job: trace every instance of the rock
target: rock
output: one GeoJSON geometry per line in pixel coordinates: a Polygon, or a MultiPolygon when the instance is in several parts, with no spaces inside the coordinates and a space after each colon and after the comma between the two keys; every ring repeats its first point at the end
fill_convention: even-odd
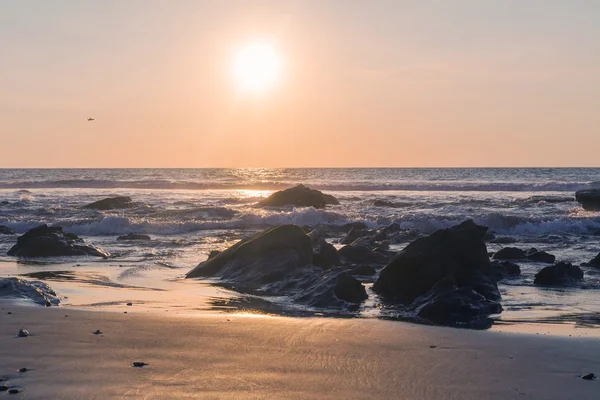
{"type": "Polygon", "coordinates": [[[129,196],[119,196],[118,197],[106,198],[92,203],[84,206],[83,208],[90,209],[103,210],[120,209],[134,208],[136,205],[129,196]]]}
{"type": "Polygon", "coordinates": [[[581,264],[584,266],[589,267],[600,268],[600,252],[599,254],[587,263],[581,264]]]}
{"type": "Polygon", "coordinates": [[[367,230],[363,228],[359,227],[352,227],[350,231],[341,239],[340,243],[342,244],[346,244],[347,245],[352,243],[358,239],[364,236],[367,232],[367,230]]]}
{"type": "Polygon", "coordinates": [[[7,253],[9,256],[26,257],[74,256],[95,256],[107,258],[109,255],[101,249],[85,244],[83,240],[78,237],[74,234],[64,232],[62,227],[50,227],[45,224],[29,230],[22,236],[18,237],[17,242],[7,253]]]}
{"type": "Polygon", "coordinates": [[[323,193],[317,190],[313,190],[301,184],[294,187],[273,193],[272,195],[258,203],[259,206],[263,206],[280,207],[289,205],[299,207],[306,207],[323,208],[327,205],[339,205],[339,201],[334,197],[323,193]]]}
{"type": "Polygon", "coordinates": [[[518,259],[522,259],[526,258],[526,253],[522,250],[517,248],[511,247],[506,247],[493,254],[493,259],[503,260],[518,259]]]}
{"type": "Polygon", "coordinates": [[[318,252],[313,255],[313,264],[324,269],[328,269],[332,267],[341,265],[341,259],[335,247],[327,242],[323,242],[319,247],[318,252]]]}
{"type": "Polygon", "coordinates": [[[9,389],[9,388],[6,384],[2,384],[1,386],[0,384],[0,392],[4,391],[8,391],[9,389]]]}
{"type": "Polygon", "coordinates": [[[508,261],[495,261],[491,263],[494,280],[498,281],[507,277],[515,277],[520,275],[521,271],[520,266],[515,263],[508,261]]]}
{"type": "Polygon", "coordinates": [[[587,189],[585,190],[580,190],[576,192],[575,197],[576,201],[581,204],[584,209],[590,211],[600,211],[600,189],[587,189]]]}
{"type": "Polygon", "coordinates": [[[355,246],[349,245],[341,248],[338,252],[344,264],[355,265],[385,265],[391,258],[390,254],[372,250],[367,247],[361,246],[355,246]]]}
{"type": "Polygon", "coordinates": [[[40,305],[48,307],[53,305],[57,305],[61,302],[55,291],[50,288],[46,283],[39,281],[30,281],[12,277],[10,278],[0,278],[0,298],[13,298],[28,299],[40,305]]]}
{"type": "Polygon", "coordinates": [[[12,388],[8,390],[8,394],[16,394],[20,393],[20,390],[17,388],[12,388]]]}
{"type": "Polygon", "coordinates": [[[11,229],[3,225],[0,225],[0,234],[5,235],[11,235],[16,233],[11,229]]]}
{"type": "Polygon", "coordinates": [[[286,296],[293,302],[318,307],[342,307],[364,296],[357,295],[359,282],[340,268],[335,268],[324,271],[320,268],[313,265],[313,252],[311,240],[298,225],[282,225],[257,234],[241,241],[214,257],[201,263],[187,274],[185,278],[206,277],[220,277],[219,285],[241,292],[265,295],[286,296]]]}
{"type": "Polygon", "coordinates": [[[128,306],[132,306],[134,304],[130,302],[129,302],[125,304],[128,306]]]}
{"type": "Polygon", "coordinates": [[[597,379],[597,378],[594,373],[591,373],[581,376],[581,379],[586,380],[593,380],[597,379]]]}
{"type": "Polygon", "coordinates": [[[464,286],[459,288],[455,284],[452,278],[446,278],[439,281],[430,291],[414,300],[411,306],[419,317],[424,318],[434,323],[443,325],[468,322],[479,318],[486,317],[491,314],[497,314],[501,312],[502,308],[499,302],[487,299],[483,295],[468,287],[464,286]]]}
{"type": "Polygon", "coordinates": [[[134,367],[136,367],[140,368],[148,365],[150,364],[148,364],[144,362],[135,361],[137,362],[133,362],[132,365],[134,367]]]}
{"type": "Polygon", "coordinates": [[[24,367],[25,368],[21,368],[18,370],[20,373],[24,373],[29,371],[28,369],[24,367]]]}
{"type": "Polygon", "coordinates": [[[532,249],[526,253],[526,256],[528,260],[546,263],[554,263],[555,259],[555,256],[544,251],[537,251],[537,249],[532,249]]]}
{"type": "Polygon", "coordinates": [[[91,332],[95,335],[99,335],[104,333],[103,332],[99,330],[95,330],[97,331],[91,332]]]}
{"type": "Polygon", "coordinates": [[[357,304],[362,302],[368,298],[365,288],[360,282],[346,273],[341,273],[343,274],[338,275],[336,284],[334,288],[334,293],[336,297],[347,302],[357,304]]]}
{"type": "Polygon", "coordinates": [[[503,236],[505,237],[496,237],[492,239],[489,241],[490,243],[499,244],[510,244],[518,242],[516,238],[509,237],[503,236]]]}
{"type": "Polygon", "coordinates": [[[577,282],[582,280],[584,275],[582,270],[579,267],[567,262],[560,262],[552,266],[545,267],[535,275],[534,284],[545,286],[566,286],[577,283],[577,282]]]}
{"type": "Polygon", "coordinates": [[[27,337],[31,334],[25,329],[20,329],[17,334],[18,337],[27,337]]]}
{"type": "MultiPolygon", "coordinates": [[[[487,229],[469,220],[448,229],[441,229],[428,236],[419,239],[411,243],[393,258],[383,269],[372,289],[380,294],[385,302],[399,302],[408,305],[424,294],[432,301],[443,294],[444,299],[450,296],[464,295],[466,300],[475,300],[476,296],[470,294],[472,290],[487,300],[498,302],[501,297],[494,278],[484,239],[487,229]],[[446,284],[432,291],[441,280],[449,280],[451,285],[446,284]],[[465,288],[451,295],[454,291],[465,288]]],[[[423,299],[412,308],[424,309],[423,299]]],[[[477,297],[477,302],[482,301],[477,297]]]]}
{"type": "Polygon", "coordinates": [[[361,266],[355,267],[350,270],[350,274],[352,275],[365,276],[372,276],[376,274],[376,270],[373,266],[367,265],[363,265],[361,266]]]}
{"type": "Polygon", "coordinates": [[[149,241],[151,240],[150,236],[144,234],[136,233],[128,233],[130,234],[119,236],[116,240],[123,241],[149,241]]]}

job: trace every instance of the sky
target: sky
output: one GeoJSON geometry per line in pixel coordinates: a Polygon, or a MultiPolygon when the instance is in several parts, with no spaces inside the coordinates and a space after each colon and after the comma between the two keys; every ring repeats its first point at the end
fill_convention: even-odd
{"type": "Polygon", "coordinates": [[[600,2],[579,0],[466,0],[462,1],[330,0],[217,1],[155,0],[0,0],[0,167],[444,167],[495,166],[600,166],[600,2]],[[279,78],[261,92],[242,90],[233,73],[236,54],[253,43],[267,43],[276,51],[281,65],[279,78]]]}

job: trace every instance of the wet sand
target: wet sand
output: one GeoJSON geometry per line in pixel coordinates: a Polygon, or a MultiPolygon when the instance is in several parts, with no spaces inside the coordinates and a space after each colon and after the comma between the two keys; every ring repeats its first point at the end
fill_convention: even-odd
{"type": "Polygon", "coordinates": [[[8,385],[23,389],[15,398],[39,399],[176,398],[229,399],[423,399],[598,399],[600,381],[584,381],[578,376],[591,372],[600,373],[600,342],[592,339],[471,331],[375,320],[271,317],[244,315],[161,316],[135,313],[135,305],[126,313],[81,311],[60,307],[52,308],[24,307],[0,301],[0,375],[8,379],[8,385]],[[20,328],[27,328],[32,335],[25,338],[14,337],[20,328]],[[135,360],[149,364],[138,369],[131,366],[135,360]],[[23,366],[31,370],[23,373],[16,371],[23,366]],[[91,334],[99,328],[104,334],[91,334]]]}

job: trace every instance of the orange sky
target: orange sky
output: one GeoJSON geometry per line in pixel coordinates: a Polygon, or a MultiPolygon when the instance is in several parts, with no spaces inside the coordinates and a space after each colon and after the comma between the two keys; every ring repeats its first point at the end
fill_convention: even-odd
{"type": "Polygon", "coordinates": [[[464,1],[460,2],[334,1],[81,1],[77,0],[45,2],[22,0],[2,3],[0,15],[0,130],[3,148],[0,167],[166,167],[439,166],[598,166],[597,152],[600,147],[600,29],[600,3],[551,1],[464,1]],[[260,95],[240,91],[232,75],[232,61],[239,46],[256,41],[271,42],[283,59],[282,78],[272,87],[260,95]],[[88,124],[88,115],[97,119],[88,124]]]}

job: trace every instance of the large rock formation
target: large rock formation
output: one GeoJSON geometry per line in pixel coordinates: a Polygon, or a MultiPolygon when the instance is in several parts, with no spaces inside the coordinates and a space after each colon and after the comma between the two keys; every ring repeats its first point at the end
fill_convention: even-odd
{"type": "Polygon", "coordinates": [[[48,307],[54,305],[58,305],[60,301],[56,294],[46,283],[39,281],[29,281],[17,278],[0,278],[0,298],[23,299],[27,299],[44,306],[48,307]]]}
{"type": "Polygon", "coordinates": [[[587,189],[585,190],[581,190],[577,191],[575,197],[576,201],[580,203],[585,210],[594,211],[600,211],[600,189],[587,189]]]}
{"type": "Polygon", "coordinates": [[[298,207],[306,207],[323,208],[327,205],[339,205],[339,201],[334,197],[312,189],[311,189],[301,184],[294,187],[280,191],[274,193],[267,198],[258,203],[259,206],[281,207],[290,205],[298,207]]]}
{"type": "Polygon", "coordinates": [[[83,240],[78,237],[74,234],[64,232],[62,227],[50,227],[45,224],[31,229],[17,239],[17,243],[6,253],[10,256],[25,257],[73,256],[86,256],[84,255],[103,257],[108,257],[109,254],[98,248],[85,244],[83,240]]]}
{"type": "Polygon", "coordinates": [[[118,197],[106,198],[92,203],[84,206],[83,208],[100,210],[123,209],[132,208],[136,206],[136,205],[129,196],[119,196],[118,197]]]}
{"type": "Polygon", "coordinates": [[[242,292],[266,295],[286,296],[296,303],[318,307],[343,307],[348,303],[359,303],[367,298],[365,288],[342,268],[333,268],[326,271],[313,265],[313,250],[311,239],[298,225],[282,225],[260,233],[241,241],[224,251],[201,263],[187,274],[185,278],[206,277],[220,277],[220,285],[242,292]]]}
{"type": "Polygon", "coordinates": [[[584,276],[583,272],[579,267],[567,262],[560,262],[554,265],[546,267],[541,270],[535,275],[534,284],[545,286],[567,286],[575,284],[582,280],[584,276]]]}
{"type": "Polygon", "coordinates": [[[433,321],[449,319],[459,320],[501,311],[501,307],[498,302],[501,297],[494,278],[484,239],[487,229],[469,220],[451,228],[439,230],[428,236],[419,239],[411,243],[388,263],[373,286],[373,290],[380,294],[385,302],[397,302],[408,305],[422,315],[433,321]],[[446,316],[444,310],[453,310],[446,316]],[[455,318],[459,314],[463,314],[462,318],[455,318]],[[444,314],[434,316],[434,312],[444,314]]]}

